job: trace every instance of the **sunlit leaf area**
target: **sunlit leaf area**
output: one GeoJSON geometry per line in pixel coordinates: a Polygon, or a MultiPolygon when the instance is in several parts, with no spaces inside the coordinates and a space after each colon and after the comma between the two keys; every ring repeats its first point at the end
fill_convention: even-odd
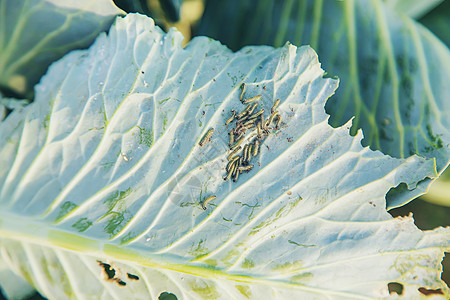
{"type": "Polygon", "coordinates": [[[0,299],[450,299],[450,53],[449,48],[450,2],[445,0],[227,0],[0,0],[0,299]]]}

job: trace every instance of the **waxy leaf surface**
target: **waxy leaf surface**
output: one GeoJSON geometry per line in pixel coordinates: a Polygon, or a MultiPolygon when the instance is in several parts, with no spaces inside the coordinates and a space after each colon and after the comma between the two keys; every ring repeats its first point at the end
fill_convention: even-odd
{"type": "MultiPolygon", "coordinates": [[[[156,299],[163,292],[173,293],[180,299],[288,299],[309,298],[362,299],[388,296],[388,282],[398,282],[404,286],[404,295],[420,297],[419,288],[434,288],[448,295],[448,289],[440,279],[442,252],[449,247],[450,234],[447,228],[421,232],[410,217],[392,219],[385,209],[385,194],[392,188],[404,182],[412,192],[420,180],[430,180],[437,176],[434,160],[413,156],[407,159],[396,159],[361,146],[362,132],[350,137],[351,121],[339,128],[331,128],[323,106],[338,86],[337,79],[325,78],[316,54],[310,47],[248,47],[234,53],[216,41],[203,37],[195,38],[185,48],[181,47],[181,35],[172,29],[166,35],[148,18],[139,14],[117,19],[108,36],[103,33],[89,50],[72,52],[53,65],[36,89],[36,100],[24,109],[12,112],[0,125],[0,260],[49,298],[83,297],[156,299]],[[281,126],[269,130],[268,136],[262,140],[259,154],[251,158],[252,171],[241,174],[236,182],[225,181],[230,125],[225,125],[233,110],[240,112],[246,107],[240,101],[241,83],[245,83],[244,99],[261,94],[258,107],[267,119],[274,101],[281,99],[277,110],[282,118],[281,126]],[[199,142],[211,127],[215,131],[202,148],[199,142]],[[205,205],[204,200],[213,195],[217,197],[205,205]]],[[[246,144],[253,134],[250,129],[244,135],[246,144]]]]}

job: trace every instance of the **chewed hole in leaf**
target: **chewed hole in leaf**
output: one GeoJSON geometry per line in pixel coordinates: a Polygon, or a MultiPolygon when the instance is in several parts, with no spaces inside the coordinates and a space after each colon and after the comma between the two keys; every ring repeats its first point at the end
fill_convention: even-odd
{"type": "Polygon", "coordinates": [[[395,282],[391,282],[389,283],[388,284],[388,290],[390,295],[394,294],[401,295],[403,294],[403,290],[404,288],[402,284],[395,282]]]}
{"type": "Polygon", "coordinates": [[[443,290],[439,288],[435,289],[429,289],[422,287],[418,289],[420,293],[421,293],[427,296],[432,295],[444,295],[443,290]]]}
{"type": "Polygon", "coordinates": [[[450,287],[450,253],[446,251],[443,259],[442,262],[443,271],[441,275],[441,279],[450,287]]]}
{"type": "Polygon", "coordinates": [[[450,220],[448,217],[450,214],[450,207],[446,207],[434,204],[423,200],[420,198],[409,203],[404,206],[390,210],[389,209],[389,213],[394,217],[409,216],[412,212],[413,216],[415,225],[422,230],[431,230],[440,226],[445,227],[450,226],[450,220]]]}
{"type": "Polygon", "coordinates": [[[118,272],[116,272],[115,268],[113,268],[110,264],[102,262],[103,261],[97,261],[99,264],[101,268],[103,268],[105,279],[108,281],[116,282],[119,286],[126,286],[126,282],[119,278],[118,276],[118,272]]]}
{"type": "Polygon", "coordinates": [[[400,195],[404,193],[408,188],[406,184],[407,183],[402,183],[395,187],[390,189],[388,193],[386,195],[386,204],[387,204],[398,195],[400,195]]]}
{"type": "Polygon", "coordinates": [[[127,277],[132,280],[139,280],[139,277],[136,275],[129,273],[127,273],[127,277]]]}
{"type": "Polygon", "coordinates": [[[176,300],[178,299],[174,294],[166,292],[161,293],[158,297],[158,300],[176,300]]]}
{"type": "Polygon", "coordinates": [[[429,185],[434,179],[437,174],[431,174],[426,177],[422,179],[417,180],[417,182],[411,183],[413,182],[408,183],[402,182],[395,187],[391,188],[388,192],[385,197],[386,201],[386,208],[388,211],[394,208],[401,207],[409,203],[414,199],[426,193],[429,185]]]}
{"type": "Polygon", "coordinates": [[[117,284],[121,286],[126,286],[126,282],[125,282],[120,279],[116,279],[117,284]]]}
{"type": "Polygon", "coordinates": [[[99,265],[103,268],[104,272],[105,276],[106,274],[107,279],[113,279],[115,277],[116,273],[115,269],[110,266],[112,265],[99,261],[98,260],[99,265]]]}

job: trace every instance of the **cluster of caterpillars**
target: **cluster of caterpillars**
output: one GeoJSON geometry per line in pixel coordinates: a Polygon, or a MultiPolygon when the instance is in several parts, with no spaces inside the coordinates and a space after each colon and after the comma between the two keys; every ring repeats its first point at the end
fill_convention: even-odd
{"type": "Polygon", "coordinates": [[[250,162],[252,157],[258,156],[260,146],[263,140],[270,134],[270,129],[279,129],[282,120],[281,116],[276,109],[280,103],[280,99],[276,100],[271,109],[271,115],[265,120],[264,113],[264,108],[257,110],[259,101],[263,95],[258,95],[244,100],[245,88],[244,82],[241,87],[240,101],[248,106],[242,111],[238,112],[231,110],[232,114],[225,123],[226,127],[235,121],[234,126],[229,133],[229,153],[227,157],[228,162],[225,169],[227,173],[224,178],[224,180],[232,179],[235,183],[238,179],[240,174],[251,171],[253,166],[250,162]],[[247,130],[251,130],[249,138],[247,139],[248,143],[242,146],[247,130]],[[275,123],[275,127],[270,126],[275,123]]]}
{"type": "MultiPolygon", "coordinates": [[[[259,153],[260,146],[263,140],[270,134],[272,129],[279,129],[282,119],[279,113],[276,109],[280,103],[280,99],[276,100],[271,108],[270,115],[267,119],[264,116],[264,108],[257,110],[259,101],[263,95],[254,96],[250,98],[244,99],[246,85],[242,82],[240,98],[241,103],[248,106],[243,111],[239,112],[232,110],[231,115],[225,122],[225,126],[228,126],[235,121],[234,126],[229,133],[229,147],[227,159],[228,162],[225,168],[227,174],[222,178],[226,181],[232,178],[233,182],[237,181],[241,173],[251,171],[254,167],[251,163],[251,158],[257,156],[259,153]],[[250,135],[247,140],[247,144],[242,145],[245,139],[248,130],[251,130],[250,135]],[[273,128],[272,124],[276,125],[273,128]]],[[[209,142],[214,132],[214,128],[210,128],[199,142],[199,146],[202,147],[209,142]]],[[[207,210],[206,204],[217,197],[213,194],[202,201],[202,209],[207,210]]]]}

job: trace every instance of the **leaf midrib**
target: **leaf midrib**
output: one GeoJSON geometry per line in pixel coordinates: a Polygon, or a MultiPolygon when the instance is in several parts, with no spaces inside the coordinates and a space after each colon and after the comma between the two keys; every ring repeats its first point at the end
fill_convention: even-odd
{"type": "Polygon", "coordinates": [[[187,265],[186,262],[169,255],[156,255],[136,249],[124,248],[114,244],[76,235],[60,229],[50,228],[49,224],[43,224],[36,220],[31,220],[26,217],[0,212],[0,239],[5,238],[38,245],[44,247],[74,252],[79,255],[83,255],[95,257],[102,257],[102,259],[111,259],[115,261],[158,269],[168,270],[205,278],[220,279],[232,281],[239,283],[254,284],[269,286],[285,289],[293,289],[320,294],[359,299],[370,299],[370,297],[359,295],[353,293],[319,289],[291,282],[267,279],[259,277],[251,277],[251,275],[231,274],[219,269],[202,265],[187,265]]]}

